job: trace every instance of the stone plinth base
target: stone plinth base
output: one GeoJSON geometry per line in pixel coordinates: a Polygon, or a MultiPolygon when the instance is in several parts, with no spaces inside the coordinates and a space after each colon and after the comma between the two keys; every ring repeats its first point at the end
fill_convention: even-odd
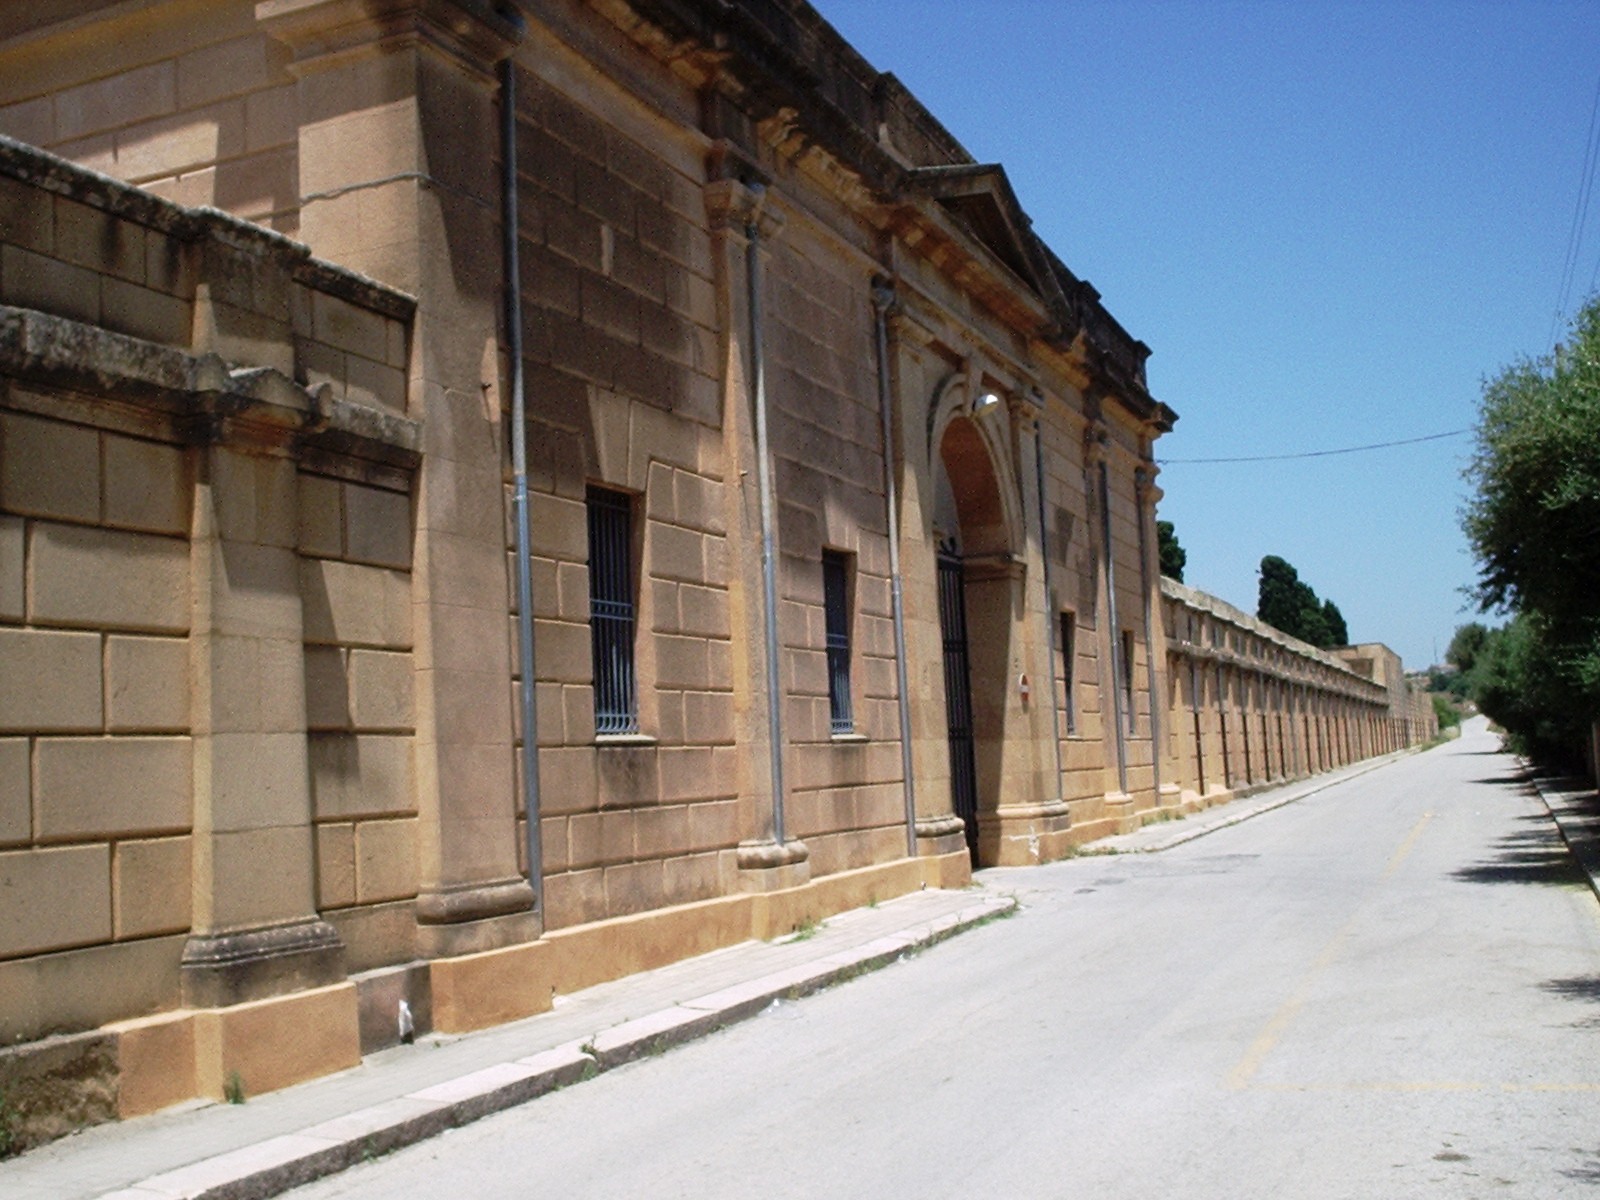
{"type": "Polygon", "coordinates": [[[225,1008],[247,1002],[334,984],[344,979],[343,945],[333,928],[319,918],[284,925],[204,935],[191,935],[184,947],[181,965],[182,989],[186,1006],[196,1009],[225,1008]]]}
{"type": "Polygon", "coordinates": [[[1067,805],[1061,801],[1051,801],[1043,804],[1004,806],[993,812],[979,814],[978,855],[980,864],[1002,866],[1031,865],[1058,859],[1068,853],[1072,844],[1070,831],[1071,821],[1067,805]]]}
{"type": "Polygon", "coordinates": [[[550,1010],[553,985],[549,974],[549,947],[541,941],[482,953],[432,961],[428,964],[433,1028],[442,1032],[465,1032],[512,1021],[550,1010]]]}
{"type": "Polygon", "coordinates": [[[540,920],[533,910],[534,898],[532,888],[525,879],[515,878],[486,884],[426,889],[418,896],[416,907],[418,952],[428,959],[474,955],[530,942],[540,935],[540,920]]]}
{"type": "Polygon", "coordinates": [[[148,1114],[195,1097],[200,1091],[197,1078],[194,1013],[190,1009],[117,1024],[108,1028],[118,1035],[119,1084],[117,1116],[127,1118],[148,1114]]]}
{"type": "Polygon", "coordinates": [[[741,842],[737,849],[737,864],[741,890],[750,893],[767,893],[801,886],[810,880],[809,850],[802,841],[794,840],[779,843],[768,840],[741,842]]]}
{"type": "MultiPolygon", "coordinates": [[[[939,858],[959,853],[966,858],[965,827],[963,820],[952,814],[942,816],[917,819],[914,827],[919,858],[939,858]]],[[[970,881],[970,857],[967,875],[970,881]]]]}
{"type": "MultiPolygon", "coordinates": [[[[30,1137],[42,1141],[96,1121],[147,1114],[198,1096],[225,1099],[235,1083],[245,1098],[358,1065],[363,1052],[398,1040],[392,1028],[399,999],[411,1004],[418,1031],[463,1032],[509,1022],[550,1009],[553,993],[570,992],[754,938],[779,937],[852,908],[889,900],[924,887],[957,888],[971,882],[969,859],[958,833],[956,851],[889,862],[763,891],[752,891],[556,931],[522,945],[383,968],[328,986],[222,1007],[181,1009],[0,1052],[0,1080],[38,1077],[41,1095],[69,1076],[73,1084],[45,1106],[51,1114],[30,1137]]],[[[804,858],[765,867],[775,873],[806,867],[804,858]]],[[[792,858],[794,843],[778,849],[792,858]]]]}
{"type": "Polygon", "coordinates": [[[918,860],[922,868],[924,886],[948,890],[955,890],[967,887],[972,883],[972,864],[963,837],[958,834],[953,848],[936,853],[926,850],[919,844],[919,849],[922,853],[918,860]]]}
{"type": "Polygon", "coordinates": [[[245,1097],[278,1089],[360,1064],[356,988],[347,982],[329,987],[218,1009],[193,1012],[196,1093],[215,1099],[225,1099],[235,1081],[245,1097]]]}

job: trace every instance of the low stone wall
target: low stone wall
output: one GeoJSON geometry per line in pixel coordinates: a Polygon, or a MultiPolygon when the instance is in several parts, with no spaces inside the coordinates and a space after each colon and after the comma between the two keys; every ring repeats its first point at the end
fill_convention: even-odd
{"type": "Polygon", "coordinates": [[[1202,807],[1267,786],[1325,771],[1408,744],[1408,727],[1394,722],[1389,689],[1349,666],[1339,655],[1312,647],[1205,593],[1162,579],[1170,686],[1166,758],[1173,801],[1186,808],[1202,807]]]}

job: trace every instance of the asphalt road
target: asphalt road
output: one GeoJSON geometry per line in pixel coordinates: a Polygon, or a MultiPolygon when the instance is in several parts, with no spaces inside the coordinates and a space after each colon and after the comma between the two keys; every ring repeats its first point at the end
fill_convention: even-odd
{"type": "Polygon", "coordinates": [[[504,1197],[1211,1197],[1226,1198],[1551,1197],[1591,1195],[1600,1183],[1600,910],[1544,813],[1479,723],[1462,740],[1383,768],[1261,817],[1156,855],[1085,856],[1043,868],[986,872],[985,884],[1017,892],[1023,911],[908,960],[665,1055],[627,1067],[294,1193],[300,1198],[482,1195],[504,1197]]]}

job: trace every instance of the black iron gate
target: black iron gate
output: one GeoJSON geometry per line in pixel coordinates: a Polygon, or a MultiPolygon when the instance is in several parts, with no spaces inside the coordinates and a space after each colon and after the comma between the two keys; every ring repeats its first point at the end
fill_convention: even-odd
{"type": "Polygon", "coordinates": [[[942,547],[938,556],[938,585],[953,806],[955,814],[963,820],[969,853],[975,865],[977,857],[977,786],[974,747],[973,716],[964,593],[964,575],[961,556],[942,547]]]}

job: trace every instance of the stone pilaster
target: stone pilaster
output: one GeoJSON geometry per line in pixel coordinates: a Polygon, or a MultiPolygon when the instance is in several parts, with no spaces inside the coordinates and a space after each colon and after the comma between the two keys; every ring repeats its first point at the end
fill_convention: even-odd
{"type": "Polygon", "coordinates": [[[181,960],[184,998],[190,1007],[215,1008],[335,983],[344,978],[343,944],[316,912],[311,800],[306,750],[302,620],[297,551],[296,467],[292,459],[274,447],[232,445],[231,431],[220,422],[209,425],[196,457],[191,556],[192,620],[190,639],[194,795],[192,932],[181,960]]]}
{"type": "Polygon", "coordinates": [[[934,386],[927,375],[928,357],[923,353],[933,340],[932,331],[898,298],[887,319],[892,400],[900,456],[896,464],[901,538],[900,554],[906,627],[907,672],[911,702],[912,763],[917,783],[915,833],[918,857],[956,861],[962,870],[970,869],[963,821],[953,812],[949,781],[949,759],[934,547],[927,533],[932,524],[933,480],[927,433],[930,418],[928,408],[934,386]]]}
{"type": "Polygon", "coordinates": [[[318,255],[356,269],[420,297],[411,347],[408,412],[424,424],[414,547],[413,602],[420,888],[416,908],[420,952],[431,957],[469,954],[524,942],[539,935],[531,887],[519,871],[508,626],[509,589],[501,489],[483,483],[501,478],[505,457],[498,347],[501,298],[496,64],[512,51],[522,32],[516,18],[481,0],[269,0],[256,10],[266,29],[291,47],[298,82],[301,235],[318,255]]]}
{"type": "Polygon", "coordinates": [[[730,467],[726,494],[729,561],[736,566],[729,582],[733,659],[735,742],[738,751],[742,825],[737,857],[740,886],[749,891],[768,891],[800,885],[810,878],[809,853],[803,842],[788,836],[783,821],[784,795],[774,787],[776,778],[788,778],[783,768],[787,745],[774,745],[768,706],[774,689],[781,688],[781,672],[767,652],[768,605],[777,605],[777,595],[768,596],[763,576],[762,471],[756,440],[757,381],[765,348],[757,343],[750,298],[752,255],[763,255],[765,241],[781,232],[782,218],[768,206],[758,174],[730,146],[720,143],[705,190],[706,213],[712,230],[719,327],[722,335],[724,455],[730,467]]]}

